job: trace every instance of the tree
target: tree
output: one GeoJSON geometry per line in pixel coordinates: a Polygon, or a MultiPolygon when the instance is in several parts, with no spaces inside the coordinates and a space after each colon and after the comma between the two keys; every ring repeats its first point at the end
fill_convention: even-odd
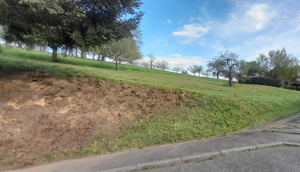
{"type": "Polygon", "coordinates": [[[189,67],[188,70],[192,73],[194,74],[194,77],[196,73],[199,73],[199,77],[202,71],[203,71],[203,67],[200,65],[193,65],[189,67]]]}
{"type": "Polygon", "coordinates": [[[144,42],[142,41],[143,37],[143,33],[141,29],[140,28],[136,28],[138,29],[132,31],[133,38],[135,41],[138,48],[141,49],[142,46],[143,48],[144,42]]]}
{"type": "Polygon", "coordinates": [[[267,56],[263,54],[260,54],[259,57],[257,57],[256,61],[258,66],[259,64],[259,76],[261,77],[265,77],[269,72],[271,70],[269,64],[269,60],[267,56]]]}
{"type": "Polygon", "coordinates": [[[233,53],[226,49],[220,52],[218,57],[222,62],[222,64],[224,64],[223,72],[225,77],[227,77],[229,80],[229,86],[232,86],[232,81],[233,79],[236,75],[239,70],[240,61],[238,59],[238,55],[234,53],[233,53]]]}
{"type": "Polygon", "coordinates": [[[148,62],[150,66],[150,69],[154,69],[156,60],[156,58],[155,58],[153,53],[151,53],[147,56],[149,56],[148,62]]]}
{"type": "Polygon", "coordinates": [[[169,65],[168,61],[164,60],[158,60],[156,63],[156,67],[164,71],[164,70],[169,69],[169,65]]]}
{"type": "Polygon", "coordinates": [[[248,71],[247,76],[250,77],[257,77],[264,78],[262,77],[273,79],[279,79],[283,80],[288,83],[292,80],[291,79],[297,75],[297,67],[299,66],[299,62],[297,58],[296,57],[292,55],[287,53],[287,52],[284,47],[282,50],[276,50],[269,51],[268,55],[262,54],[260,54],[256,61],[250,62],[248,62],[248,71]]]}
{"type": "Polygon", "coordinates": [[[188,75],[188,70],[187,70],[183,68],[182,69],[182,74],[184,74],[188,75]]]}
{"type": "Polygon", "coordinates": [[[174,71],[177,73],[178,73],[184,69],[181,67],[174,67],[173,70],[174,71]]]}
{"type": "Polygon", "coordinates": [[[214,59],[207,64],[208,69],[215,77],[216,75],[218,80],[219,78],[219,76],[223,74],[222,73],[224,70],[224,65],[225,65],[223,60],[220,59],[220,57],[218,57],[214,59]]]}
{"type": "Polygon", "coordinates": [[[202,73],[203,69],[204,68],[200,65],[198,65],[196,69],[196,73],[200,74],[199,75],[199,78],[201,73],[202,73]]]}
{"type": "Polygon", "coordinates": [[[284,47],[282,50],[273,51],[275,50],[273,50],[269,52],[269,70],[270,68],[269,76],[273,79],[281,79],[287,81],[285,82],[290,82],[291,78],[297,75],[297,67],[299,63],[298,59],[292,55],[288,54],[287,53],[284,47]]]}
{"type": "Polygon", "coordinates": [[[197,72],[198,65],[197,67],[197,65],[193,65],[189,67],[188,70],[192,73],[194,74],[194,77],[195,75],[197,72]]]}
{"type": "Polygon", "coordinates": [[[118,64],[124,62],[132,63],[132,62],[136,60],[141,59],[141,55],[135,41],[131,38],[125,38],[123,39],[118,41],[114,41],[109,44],[106,49],[109,58],[110,58],[115,62],[116,66],[116,70],[118,70],[118,64]]]}
{"type": "Polygon", "coordinates": [[[147,61],[143,61],[141,64],[141,66],[145,68],[149,68],[150,65],[149,64],[147,61]]]}
{"type": "Polygon", "coordinates": [[[211,72],[208,68],[206,71],[205,69],[202,73],[205,77],[209,77],[209,76],[211,72]]]}
{"type": "Polygon", "coordinates": [[[118,40],[132,36],[132,31],[137,29],[143,15],[143,12],[136,12],[142,4],[140,0],[55,0],[2,0],[0,4],[0,25],[8,28],[4,38],[10,41],[21,41],[25,43],[36,43],[45,42],[46,45],[52,48],[52,60],[57,62],[57,52],[58,48],[63,46],[72,47],[76,45],[80,47],[83,50],[96,45],[107,43],[114,40],[118,40]]]}

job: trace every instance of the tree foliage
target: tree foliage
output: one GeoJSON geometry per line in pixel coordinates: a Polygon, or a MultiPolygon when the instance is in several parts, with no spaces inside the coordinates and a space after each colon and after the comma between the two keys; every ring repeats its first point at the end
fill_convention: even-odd
{"type": "Polygon", "coordinates": [[[290,83],[295,76],[297,76],[297,72],[299,71],[299,60],[294,56],[286,53],[285,47],[281,50],[277,50],[275,51],[273,50],[268,53],[268,55],[262,54],[260,54],[258,58],[254,61],[246,62],[243,63],[241,67],[241,76],[245,77],[256,78],[265,78],[269,79],[278,80],[277,79],[285,81],[286,83],[290,83]]]}
{"type": "Polygon", "coordinates": [[[81,47],[82,50],[107,43],[111,41],[118,40],[128,37],[132,37],[132,31],[137,29],[143,15],[143,13],[135,10],[138,10],[142,4],[140,0],[54,0],[3,0],[0,4],[0,25],[7,28],[5,34],[4,39],[11,41],[19,41],[47,45],[53,49],[53,60],[56,60],[57,49],[62,46],[71,47],[75,45],[81,47]]]}
{"type": "Polygon", "coordinates": [[[225,64],[223,60],[221,59],[219,58],[221,57],[218,57],[210,61],[207,65],[209,71],[210,71],[215,77],[216,75],[218,80],[219,78],[222,74],[223,69],[224,71],[224,66],[225,64]]]}
{"type": "Polygon", "coordinates": [[[240,62],[238,58],[238,55],[229,51],[230,50],[225,49],[219,53],[218,59],[222,62],[223,66],[223,68],[222,72],[225,77],[228,78],[229,82],[229,86],[232,86],[232,81],[237,75],[239,71],[240,62]]]}
{"type": "Polygon", "coordinates": [[[156,67],[159,69],[164,70],[169,69],[169,65],[168,61],[164,60],[158,60],[156,63],[156,67]]]}
{"type": "Polygon", "coordinates": [[[184,68],[180,67],[177,66],[173,68],[173,71],[177,73],[181,72],[183,69],[184,68]]]}
{"type": "Polygon", "coordinates": [[[203,68],[201,65],[193,65],[191,66],[190,66],[188,70],[192,73],[194,74],[194,77],[196,73],[198,73],[200,77],[201,72],[202,74],[203,68]]]}
{"type": "Polygon", "coordinates": [[[141,59],[141,55],[135,41],[131,38],[125,38],[118,41],[114,41],[107,45],[105,49],[105,54],[116,63],[116,70],[118,70],[118,64],[125,62],[131,63],[136,60],[141,59]]]}
{"type": "Polygon", "coordinates": [[[147,56],[149,56],[148,62],[150,67],[150,69],[154,69],[156,62],[156,58],[155,58],[153,53],[151,53],[147,56]]]}

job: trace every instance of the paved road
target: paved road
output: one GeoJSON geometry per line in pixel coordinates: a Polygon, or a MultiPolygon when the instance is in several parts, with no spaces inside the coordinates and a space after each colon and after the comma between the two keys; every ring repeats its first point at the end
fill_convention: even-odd
{"type": "Polygon", "coordinates": [[[279,147],[277,148],[273,148],[258,150],[250,152],[231,154],[215,158],[212,160],[196,163],[188,163],[166,168],[161,169],[145,170],[145,172],[207,172],[252,172],[250,171],[257,172],[300,172],[300,148],[292,147],[279,147]]]}
{"type": "Polygon", "coordinates": [[[154,147],[150,147],[142,149],[134,149],[122,152],[91,157],[82,159],[74,160],[63,161],[31,168],[17,170],[13,172],[84,172],[92,172],[105,170],[129,166],[134,166],[138,164],[145,163],[179,157],[184,156],[193,155],[221,150],[239,147],[250,146],[261,144],[276,142],[289,142],[300,143],[300,135],[288,134],[283,133],[261,132],[255,132],[253,133],[243,133],[231,136],[212,138],[214,139],[203,140],[192,142],[187,142],[183,143],[166,145],[154,147]]]}
{"type": "Polygon", "coordinates": [[[295,133],[300,134],[300,112],[298,113],[297,113],[288,117],[280,119],[258,126],[248,129],[243,130],[243,132],[252,132],[259,131],[263,130],[280,132],[291,133],[295,133]]]}

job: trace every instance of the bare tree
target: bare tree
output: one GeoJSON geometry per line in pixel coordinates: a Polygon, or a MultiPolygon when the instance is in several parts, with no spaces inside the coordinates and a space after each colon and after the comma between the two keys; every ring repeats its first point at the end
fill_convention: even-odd
{"type": "Polygon", "coordinates": [[[205,77],[209,77],[209,76],[211,73],[212,72],[208,69],[206,70],[205,70],[201,72],[205,77]]]}
{"type": "Polygon", "coordinates": [[[169,63],[165,60],[161,60],[156,62],[156,67],[163,70],[169,69],[169,63]]]}
{"type": "Polygon", "coordinates": [[[183,68],[182,69],[182,74],[184,74],[188,75],[188,70],[187,70],[183,68]]]}
{"type": "Polygon", "coordinates": [[[189,67],[188,70],[192,73],[194,74],[194,77],[197,72],[197,65],[193,65],[189,67]]]}
{"type": "Polygon", "coordinates": [[[150,65],[149,64],[147,61],[143,61],[141,64],[142,67],[149,68],[150,65]]]}
{"type": "Polygon", "coordinates": [[[232,81],[233,79],[236,75],[239,70],[239,67],[240,63],[238,59],[238,55],[229,51],[229,50],[226,49],[220,52],[218,57],[222,62],[224,64],[224,68],[223,70],[224,76],[228,78],[229,80],[229,86],[232,86],[232,81]]]}
{"type": "Polygon", "coordinates": [[[216,75],[218,80],[219,78],[219,76],[223,74],[222,73],[224,70],[224,65],[225,65],[223,60],[220,59],[220,57],[218,57],[214,59],[207,64],[208,69],[215,77],[216,75]]]}
{"type": "Polygon", "coordinates": [[[135,41],[138,48],[141,49],[142,46],[143,48],[144,42],[142,41],[143,37],[143,33],[141,29],[140,28],[136,28],[138,29],[134,30],[131,32],[133,36],[133,38],[135,41]]]}
{"type": "Polygon", "coordinates": [[[173,70],[174,71],[177,73],[178,73],[184,69],[181,67],[174,67],[173,70]]]}
{"type": "Polygon", "coordinates": [[[155,58],[153,53],[151,53],[147,56],[149,56],[149,58],[148,62],[150,66],[150,69],[154,69],[156,60],[156,58],[155,58]]]}
{"type": "Polygon", "coordinates": [[[188,70],[192,73],[194,74],[194,77],[196,73],[198,73],[200,77],[201,72],[203,71],[203,67],[200,65],[193,65],[191,66],[190,66],[188,70]]]}

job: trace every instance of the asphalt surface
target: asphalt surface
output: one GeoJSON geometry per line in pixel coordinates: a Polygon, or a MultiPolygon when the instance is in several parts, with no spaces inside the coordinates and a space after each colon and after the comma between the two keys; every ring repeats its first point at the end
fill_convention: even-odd
{"type": "Polygon", "coordinates": [[[270,131],[282,132],[287,133],[294,133],[300,134],[300,113],[298,112],[293,115],[283,118],[279,119],[266,123],[262,125],[259,125],[255,127],[243,130],[245,132],[253,132],[265,130],[270,131]]]}
{"type": "Polygon", "coordinates": [[[214,159],[201,162],[197,163],[188,163],[159,169],[145,170],[142,172],[203,172],[252,172],[250,171],[257,172],[300,172],[300,148],[294,147],[279,147],[277,148],[271,148],[252,151],[250,152],[236,153],[214,158],[214,159]]]}

